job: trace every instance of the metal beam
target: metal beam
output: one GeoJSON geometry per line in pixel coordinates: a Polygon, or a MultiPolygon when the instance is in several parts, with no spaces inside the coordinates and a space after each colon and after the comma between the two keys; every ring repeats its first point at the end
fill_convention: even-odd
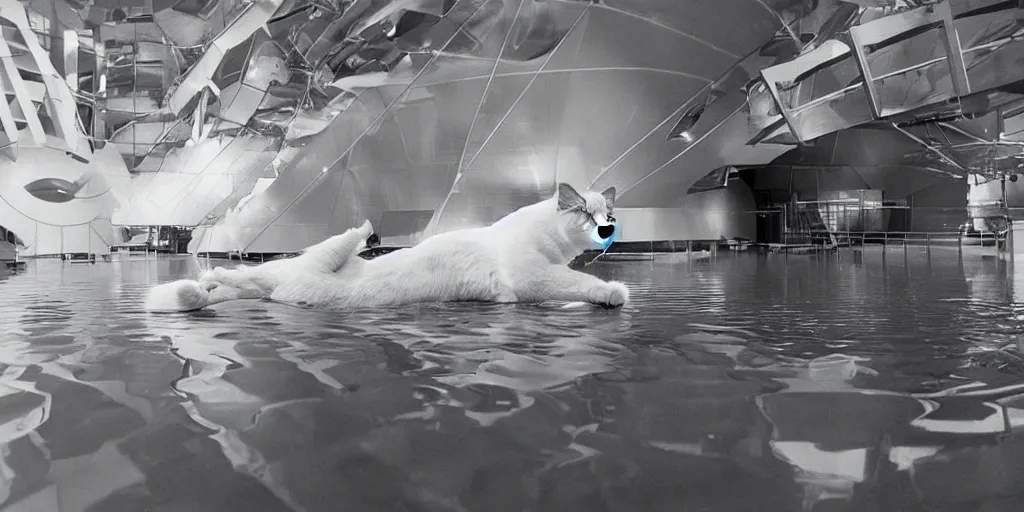
{"type": "Polygon", "coordinates": [[[963,171],[965,174],[969,174],[970,172],[958,162],[938,149],[932,146],[923,140],[906,130],[893,123],[891,126],[912,140],[920,144],[937,155],[941,159],[959,170],[963,171]]]}

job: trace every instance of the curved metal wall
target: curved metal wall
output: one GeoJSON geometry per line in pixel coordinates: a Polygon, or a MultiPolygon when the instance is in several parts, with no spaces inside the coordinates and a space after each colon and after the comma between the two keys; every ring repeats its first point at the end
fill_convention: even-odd
{"type": "MultiPolygon", "coordinates": [[[[67,164],[69,185],[95,174],[94,162],[116,150],[124,163],[103,168],[112,190],[102,209],[73,215],[76,224],[111,218],[115,224],[169,224],[199,226],[192,251],[292,252],[369,218],[385,236],[412,243],[430,233],[489,223],[507,212],[552,194],[557,180],[592,188],[617,187],[619,208],[651,208],[636,219],[667,211],[676,217],[709,200],[723,169],[764,166],[802,140],[820,148],[828,133],[869,122],[904,123],[896,129],[919,152],[889,163],[948,176],[1015,173],[1021,163],[1013,123],[1024,117],[1024,92],[1017,81],[1021,49],[1017,5],[995,0],[945,0],[925,6],[870,2],[871,6],[833,0],[427,0],[331,2],[280,0],[133,3],[0,0],[7,23],[0,38],[0,69],[11,83],[14,101],[0,105],[1,148],[14,163],[20,146],[73,155],[67,164]],[[904,29],[930,27],[926,38],[904,29]],[[926,81],[912,78],[925,67],[926,81]]],[[[720,213],[692,224],[732,232],[747,230],[741,219],[723,227],[720,213]]],[[[31,175],[15,169],[5,183],[31,175]]],[[[833,155],[802,163],[814,165],[837,158],[833,155]]],[[[19,166],[2,161],[0,171],[19,166]]]]}
{"type": "Polygon", "coordinates": [[[433,34],[447,38],[430,53],[410,55],[407,63],[390,72],[340,78],[334,85],[357,94],[321,132],[302,140],[303,146],[283,153],[284,162],[274,183],[194,238],[193,250],[268,252],[296,250],[368,218],[378,224],[381,218],[397,211],[432,212],[426,233],[486,224],[514,209],[552,194],[557,180],[582,185],[619,187],[619,206],[680,206],[687,187],[713,169],[737,160],[763,164],[789,148],[785,146],[735,147],[748,137],[743,86],[752,73],[773,59],[750,55],[780,29],[782,17],[801,15],[808,9],[804,2],[790,2],[773,10],[756,0],[720,0],[700,2],[601,2],[517,0],[461,0],[443,17],[459,25],[433,34]],[[667,139],[684,107],[707,102],[707,111],[693,130],[696,142],[667,139]],[[712,86],[725,92],[709,102],[712,86]],[[721,30],[730,25],[744,30],[721,30]]]}

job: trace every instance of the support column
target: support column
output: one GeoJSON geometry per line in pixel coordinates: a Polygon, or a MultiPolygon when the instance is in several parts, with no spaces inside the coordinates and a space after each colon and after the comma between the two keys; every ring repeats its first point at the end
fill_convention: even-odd
{"type": "Polygon", "coordinates": [[[92,119],[91,133],[93,138],[94,146],[97,150],[104,148],[107,136],[105,122],[106,92],[106,60],[105,43],[101,35],[102,25],[97,24],[92,27],[92,33],[95,56],[93,83],[94,108],[92,119]]]}

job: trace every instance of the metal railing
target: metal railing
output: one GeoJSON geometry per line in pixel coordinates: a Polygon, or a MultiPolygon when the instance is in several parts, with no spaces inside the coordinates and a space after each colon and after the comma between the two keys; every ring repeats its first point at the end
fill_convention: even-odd
{"type": "Polygon", "coordinates": [[[1005,235],[991,232],[935,231],[811,231],[799,233],[801,239],[811,238],[811,243],[798,244],[784,243],[778,245],[793,246],[797,245],[832,247],[868,246],[897,247],[928,247],[937,246],[952,247],[975,246],[998,247],[1005,239],[1005,235]]]}

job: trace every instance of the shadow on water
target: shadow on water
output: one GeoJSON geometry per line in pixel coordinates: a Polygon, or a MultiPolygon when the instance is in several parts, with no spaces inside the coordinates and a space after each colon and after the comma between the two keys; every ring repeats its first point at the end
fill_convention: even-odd
{"type": "Polygon", "coordinates": [[[233,510],[558,511],[1019,511],[1024,503],[1024,356],[1019,348],[1024,274],[994,254],[933,250],[932,254],[866,251],[819,257],[722,254],[712,261],[684,264],[659,262],[597,263],[588,269],[629,283],[635,300],[622,311],[518,305],[453,304],[342,313],[300,309],[268,302],[239,302],[192,314],[148,315],[138,308],[149,286],[196,273],[196,261],[189,258],[80,265],[38,260],[0,285],[0,511],[229,511],[233,510]]]}

